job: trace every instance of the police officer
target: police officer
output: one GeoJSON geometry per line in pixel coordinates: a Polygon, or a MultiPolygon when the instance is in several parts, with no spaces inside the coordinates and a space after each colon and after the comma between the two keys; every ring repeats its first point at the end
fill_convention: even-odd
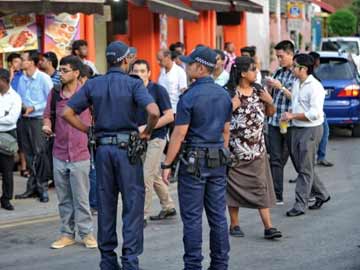
{"type": "Polygon", "coordinates": [[[89,128],[80,121],[77,115],[92,105],[95,119],[95,132],[97,144],[96,162],[98,205],[98,242],[101,255],[100,270],[116,270],[120,269],[117,259],[117,255],[114,251],[117,247],[116,221],[117,213],[118,193],[121,192],[123,211],[123,243],[121,261],[124,270],[139,270],[138,257],[143,251],[144,182],[141,158],[130,155],[130,144],[133,132],[137,131],[136,112],[138,107],[145,108],[148,115],[148,120],[146,128],[138,137],[142,139],[148,139],[159,118],[159,109],[139,78],[133,78],[127,74],[129,66],[129,49],[126,44],[117,41],[112,43],[107,47],[106,54],[107,60],[110,67],[106,75],[97,77],[86,82],[82,89],[74,95],[68,103],[63,116],[72,126],[84,132],[88,132],[89,128]]]}
{"type": "Polygon", "coordinates": [[[179,151],[181,161],[178,179],[178,188],[180,211],[184,226],[183,233],[183,240],[185,249],[184,260],[185,270],[202,270],[202,214],[205,209],[210,227],[210,252],[211,261],[209,270],[223,270],[228,269],[228,261],[229,243],[227,231],[227,222],[225,214],[226,206],[225,196],[226,190],[226,164],[228,160],[227,150],[229,138],[229,130],[232,110],[232,106],[230,98],[223,88],[215,84],[211,76],[216,63],[216,53],[208,47],[200,46],[187,57],[180,57],[181,61],[187,64],[187,72],[190,79],[194,81],[187,91],[182,95],[178,104],[174,131],[171,137],[166,159],[162,165],[164,182],[168,183],[171,165],[179,151]]]}

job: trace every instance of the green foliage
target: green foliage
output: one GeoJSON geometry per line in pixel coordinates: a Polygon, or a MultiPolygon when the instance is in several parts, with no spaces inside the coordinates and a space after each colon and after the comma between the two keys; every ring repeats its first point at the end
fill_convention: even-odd
{"type": "Polygon", "coordinates": [[[351,10],[347,9],[342,9],[344,10],[339,10],[330,16],[328,20],[329,22],[329,28],[331,35],[338,36],[349,36],[353,35],[356,31],[357,25],[357,19],[353,12],[351,10]]]}

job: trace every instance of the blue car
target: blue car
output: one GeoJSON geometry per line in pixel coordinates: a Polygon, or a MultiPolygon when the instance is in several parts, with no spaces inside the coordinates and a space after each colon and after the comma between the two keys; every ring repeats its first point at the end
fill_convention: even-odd
{"type": "Polygon", "coordinates": [[[320,65],[315,73],[316,75],[321,81],[326,91],[326,95],[324,109],[326,115],[330,126],[339,126],[349,128],[352,130],[352,137],[360,137],[360,78],[356,67],[352,60],[348,59],[348,55],[336,52],[319,52],[320,56],[320,65]]]}

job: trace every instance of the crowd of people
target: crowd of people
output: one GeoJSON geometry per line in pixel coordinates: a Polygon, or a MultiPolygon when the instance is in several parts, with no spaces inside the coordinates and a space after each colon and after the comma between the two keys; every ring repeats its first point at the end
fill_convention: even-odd
{"type": "Polygon", "coordinates": [[[53,52],[40,53],[36,51],[9,54],[8,69],[0,69],[0,135],[8,134],[17,142],[18,152],[3,152],[0,143],[0,170],[3,181],[1,207],[12,211],[14,155],[18,155],[20,175],[28,178],[25,192],[14,197],[18,199],[38,198],[41,203],[49,202],[48,187],[52,179],[57,194],[60,219],[60,237],[50,245],[56,250],[74,244],[76,230],[87,248],[99,247],[101,254],[100,269],[116,269],[118,265],[115,249],[117,245],[116,232],[116,218],[118,193],[122,193],[123,211],[123,269],[138,269],[138,255],[142,253],[144,227],[151,221],[164,220],[178,215],[168,187],[172,170],[177,167],[180,214],[184,225],[185,269],[201,269],[202,213],[205,208],[210,227],[211,269],[227,269],[229,246],[228,236],[245,237],[239,221],[239,207],[258,209],[264,228],[264,239],[282,238],[282,232],[273,225],[269,208],[284,204],[284,167],[290,157],[298,176],[290,182],[296,183],[294,206],[285,214],[289,217],[304,215],[307,209],[316,210],[330,200],[330,195],[315,171],[315,165],[333,166],[325,159],[329,130],[323,110],[325,92],[314,72],[319,65],[319,55],[314,52],[308,54],[296,53],[292,41],[281,41],[275,48],[280,67],[272,77],[261,76],[261,65],[254,46],[241,48],[238,57],[234,44],[228,41],[222,51],[200,44],[186,57],[184,43],[178,42],[157,52],[157,59],[161,70],[156,82],[151,80],[151,65],[144,59],[138,59],[136,49],[119,42],[110,43],[105,54],[110,68],[105,75],[100,75],[93,63],[87,59],[87,42],[77,39],[72,46],[72,54],[59,59],[53,52]],[[138,132],[140,140],[147,141],[147,150],[133,157],[129,154],[132,130],[138,132]],[[88,129],[92,125],[95,129],[97,150],[94,157],[90,156],[88,129]],[[154,190],[159,199],[162,210],[156,215],[152,215],[152,198],[154,190]],[[98,213],[98,242],[93,235],[93,217],[98,213]],[[229,227],[225,215],[226,205],[230,216],[229,227]]]}

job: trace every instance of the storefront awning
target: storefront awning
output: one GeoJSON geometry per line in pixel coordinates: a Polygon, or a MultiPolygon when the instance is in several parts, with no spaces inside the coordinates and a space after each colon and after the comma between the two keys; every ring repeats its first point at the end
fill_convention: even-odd
{"type": "Polygon", "coordinates": [[[261,5],[249,0],[241,0],[237,1],[232,1],[235,9],[237,11],[244,11],[254,13],[263,13],[263,8],[261,5]]]}
{"type": "Polygon", "coordinates": [[[230,11],[232,6],[231,1],[227,0],[191,0],[191,4],[194,9],[197,10],[214,10],[218,12],[225,12],[230,11]]]}
{"type": "Polygon", "coordinates": [[[64,12],[71,14],[74,14],[79,12],[87,14],[103,14],[103,11],[105,0],[24,0],[20,1],[14,0],[6,1],[0,0],[0,13],[5,14],[13,13],[22,14],[27,14],[31,13],[42,14],[54,13],[56,14],[64,12]]]}
{"type": "Polygon", "coordinates": [[[180,18],[187,19],[185,20],[197,21],[198,19],[199,13],[183,3],[182,2],[181,0],[174,0],[170,1],[160,0],[147,0],[147,5],[150,10],[155,13],[161,13],[180,18]]]}
{"type": "Polygon", "coordinates": [[[333,6],[329,4],[319,0],[312,0],[312,3],[317,5],[323,10],[329,13],[334,13],[336,10],[333,6]]]}

